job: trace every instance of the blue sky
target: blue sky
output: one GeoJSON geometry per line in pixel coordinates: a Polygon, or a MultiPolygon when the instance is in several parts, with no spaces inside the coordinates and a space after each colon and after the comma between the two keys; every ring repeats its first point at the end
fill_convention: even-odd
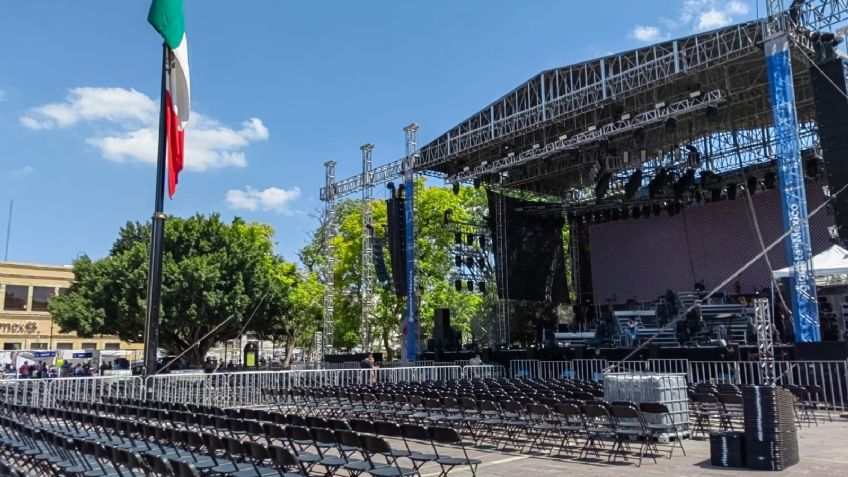
{"type": "MultiPolygon", "coordinates": [[[[291,260],[315,227],[325,160],[337,160],[337,178],[354,175],[361,169],[359,145],[373,142],[375,166],[401,157],[404,150],[402,127],[414,121],[421,125],[419,138],[422,145],[540,71],[755,17],[765,9],[754,0],[615,0],[602,3],[566,0],[367,0],[256,1],[185,0],[192,84],[192,123],[187,134],[187,166],[174,199],[166,202],[166,213],[182,216],[214,212],[272,224],[277,231],[277,251],[291,260]]],[[[3,246],[9,200],[15,201],[9,257],[11,261],[66,264],[80,252],[103,257],[126,220],[148,220],[153,206],[155,128],[160,70],[161,38],[146,22],[149,1],[86,0],[73,2],[33,1],[4,3],[0,23],[0,202],[3,246]]]]}

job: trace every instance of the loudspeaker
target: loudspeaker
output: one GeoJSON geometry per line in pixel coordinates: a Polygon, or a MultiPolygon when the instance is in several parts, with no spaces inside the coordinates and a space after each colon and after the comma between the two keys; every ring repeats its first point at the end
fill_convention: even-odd
{"type": "Polygon", "coordinates": [[[387,237],[389,244],[389,252],[391,261],[392,277],[397,298],[406,296],[407,281],[406,276],[407,271],[406,262],[406,247],[404,217],[405,200],[401,197],[394,197],[386,200],[387,210],[387,237]]]}
{"type": "Polygon", "coordinates": [[[450,320],[450,310],[446,308],[439,308],[435,309],[433,338],[437,347],[443,344],[446,337],[446,334],[451,333],[450,320]]]}
{"type": "MultiPolygon", "coordinates": [[[[816,114],[816,119],[828,185],[834,194],[848,183],[848,163],[845,159],[848,154],[848,99],[846,99],[846,63],[840,59],[836,59],[810,67],[816,114]]],[[[832,201],[835,225],[842,240],[848,240],[848,191],[835,196],[832,201]]]]}
{"type": "Polygon", "coordinates": [[[373,237],[372,241],[373,255],[373,261],[377,280],[381,283],[387,283],[389,279],[388,272],[386,266],[383,248],[385,241],[379,237],[373,237]]]}

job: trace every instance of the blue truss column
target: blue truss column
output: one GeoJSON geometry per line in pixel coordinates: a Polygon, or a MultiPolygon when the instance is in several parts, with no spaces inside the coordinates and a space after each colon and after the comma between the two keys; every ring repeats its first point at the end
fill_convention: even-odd
{"type": "Polygon", "coordinates": [[[418,125],[414,123],[404,128],[406,145],[406,161],[404,167],[404,187],[405,191],[404,214],[404,228],[406,247],[406,311],[405,315],[406,323],[406,361],[411,362],[415,361],[417,357],[418,333],[418,311],[416,295],[416,285],[415,281],[416,273],[414,221],[414,172],[417,144],[417,135],[418,125]]]}
{"type": "Polygon", "coordinates": [[[787,257],[793,271],[791,278],[793,316],[796,342],[817,342],[821,341],[815,285],[811,263],[812,254],[808,222],[803,170],[801,162],[797,119],[795,105],[795,96],[788,36],[783,33],[771,37],[765,41],[766,62],[773,116],[776,151],[784,225],[790,232],[787,238],[787,257]]]}

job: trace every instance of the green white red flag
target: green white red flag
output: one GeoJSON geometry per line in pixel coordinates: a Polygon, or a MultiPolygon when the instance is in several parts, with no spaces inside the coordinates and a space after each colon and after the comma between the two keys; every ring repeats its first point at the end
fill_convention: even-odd
{"type": "Polygon", "coordinates": [[[173,198],[178,180],[178,176],[184,165],[184,132],[189,119],[190,105],[190,87],[188,53],[182,0],[153,0],[147,20],[162,36],[169,49],[167,75],[162,99],[165,103],[166,109],[165,120],[166,126],[169,197],[173,198]]]}

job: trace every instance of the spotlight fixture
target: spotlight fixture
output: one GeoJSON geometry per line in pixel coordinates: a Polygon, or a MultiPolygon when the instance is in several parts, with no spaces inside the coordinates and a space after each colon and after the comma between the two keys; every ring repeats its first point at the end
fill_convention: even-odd
{"type": "Polygon", "coordinates": [[[666,102],[664,101],[660,101],[662,102],[657,102],[655,105],[655,109],[657,109],[658,110],[666,107],[666,102]]]}
{"type": "Polygon", "coordinates": [[[629,200],[629,199],[633,199],[641,186],[643,173],[641,169],[636,169],[631,175],[625,185],[625,198],[629,200]]]}
{"type": "Polygon", "coordinates": [[[623,121],[626,121],[630,119],[632,117],[630,113],[624,113],[626,114],[622,114],[620,118],[622,122],[623,121]]]}
{"type": "Polygon", "coordinates": [[[568,137],[568,135],[567,134],[563,134],[558,137],[558,140],[563,141],[567,139],[568,137]]]}
{"type": "Polygon", "coordinates": [[[467,289],[469,292],[473,292],[474,290],[474,282],[470,280],[468,280],[467,283],[467,289]]]}
{"type": "Polygon", "coordinates": [[[464,166],[463,168],[463,172],[467,172],[470,171],[470,166],[464,166]]]}
{"type": "Polygon", "coordinates": [[[735,200],[737,191],[737,184],[735,183],[729,183],[727,186],[727,198],[730,200],[735,200]]]}
{"type": "Polygon", "coordinates": [[[758,180],[756,176],[749,176],[747,179],[747,187],[751,194],[755,193],[757,189],[758,184],[758,180]]]}
{"type": "Polygon", "coordinates": [[[538,144],[533,144],[532,149],[538,149],[540,148],[540,144],[536,143],[538,144]]]}
{"type": "Polygon", "coordinates": [[[473,181],[473,187],[478,190],[481,184],[481,180],[479,178],[475,178],[473,181]]]}
{"type": "Polygon", "coordinates": [[[454,281],[455,288],[457,292],[461,292],[463,287],[462,286],[462,281],[458,279],[454,281]]]}
{"type": "Polygon", "coordinates": [[[774,189],[776,186],[776,174],[772,171],[768,171],[764,176],[764,185],[766,189],[774,189]]]}
{"type": "Polygon", "coordinates": [[[689,93],[689,97],[690,99],[694,99],[702,95],[700,90],[696,90],[689,93]]]}
{"type": "Polygon", "coordinates": [[[458,195],[460,191],[460,185],[458,182],[452,184],[452,190],[454,195],[458,195]]]}
{"type": "Polygon", "coordinates": [[[472,233],[468,233],[466,236],[466,244],[470,246],[471,246],[474,244],[476,236],[472,233]]]}

